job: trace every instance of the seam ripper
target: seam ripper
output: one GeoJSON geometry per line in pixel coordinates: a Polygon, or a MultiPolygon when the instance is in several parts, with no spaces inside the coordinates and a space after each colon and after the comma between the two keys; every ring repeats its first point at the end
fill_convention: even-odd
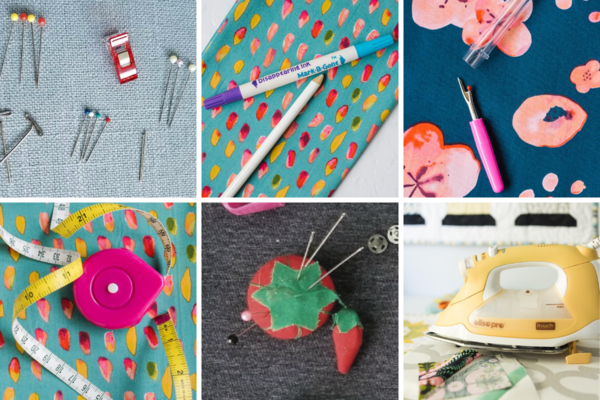
{"type": "Polygon", "coordinates": [[[466,91],[461,78],[457,78],[464,98],[469,108],[472,119],[470,125],[479,155],[483,164],[494,193],[499,193],[504,190],[504,186],[490,139],[485,126],[483,119],[478,117],[475,106],[473,93],[468,85],[466,91]]]}

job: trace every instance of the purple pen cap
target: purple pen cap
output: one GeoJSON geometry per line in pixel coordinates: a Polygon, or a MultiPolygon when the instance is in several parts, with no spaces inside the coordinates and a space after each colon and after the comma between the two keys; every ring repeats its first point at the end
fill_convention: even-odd
{"type": "Polygon", "coordinates": [[[243,97],[239,88],[240,87],[236,87],[226,91],[226,92],[221,93],[209,98],[204,101],[204,108],[208,110],[233,102],[244,99],[243,97]]]}

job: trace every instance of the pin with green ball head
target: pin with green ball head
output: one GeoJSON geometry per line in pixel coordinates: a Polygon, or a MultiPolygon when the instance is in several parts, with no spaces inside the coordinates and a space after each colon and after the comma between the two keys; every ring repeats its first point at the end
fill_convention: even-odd
{"type": "Polygon", "coordinates": [[[9,34],[6,47],[3,58],[2,65],[0,68],[0,78],[1,78],[6,59],[6,58],[10,44],[11,39],[14,26],[14,23],[19,20],[19,18],[18,14],[14,13],[12,13],[10,17],[11,21],[12,21],[11,26],[9,33],[9,34]]]}
{"type": "Polygon", "coordinates": [[[92,127],[91,131],[88,136],[87,140],[82,152],[80,160],[83,160],[88,149],[90,143],[93,136],[93,134],[96,123],[101,116],[100,112],[96,112],[94,121],[92,127]]]}
{"type": "Polygon", "coordinates": [[[85,116],[83,121],[81,125],[77,136],[76,141],[71,154],[71,157],[73,157],[74,153],[81,135],[83,128],[86,124],[86,122],[90,113],[90,111],[89,109],[85,109],[85,116]]]}
{"type": "Polygon", "coordinates": [[[170,77],[172,72],[173,66],[177,61],[178,60],[176,55],[171,55],[169,59],[169,60],[171,64],[169,70],[167,82],[165,89],[161,106],[159,118],[159,122],[161,122],[163,112],[166,100],[166,98],[170,81],[170,77]]]}

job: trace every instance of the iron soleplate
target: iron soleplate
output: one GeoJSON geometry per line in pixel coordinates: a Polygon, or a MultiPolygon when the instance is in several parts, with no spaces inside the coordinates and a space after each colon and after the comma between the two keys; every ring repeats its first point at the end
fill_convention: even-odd
{"type": "Polygon", "coordinates": [[[516,353],[550,354],[560,354],[568,350],[568,344],[558,347],[542,347],[520,346],[512,346],[514,345],[504,346],[482,343],[481,342],[461,341],[457,339],[444,337],[433,332],[425,332],[426,336],[434,339],[453,344],[460,347],[466,347],[478,350],[485,350],[505,352],[516,353]]]}

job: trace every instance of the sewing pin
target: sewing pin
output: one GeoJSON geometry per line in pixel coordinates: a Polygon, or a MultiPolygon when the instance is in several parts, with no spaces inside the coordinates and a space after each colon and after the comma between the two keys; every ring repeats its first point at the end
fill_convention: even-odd
{"type": "Polygon", "coordinates": [[[316,255],[321,248],[333,232],[337,226],[346,215],[344,212],[340,217],[324,238],[310,258],[308,262],[305,264],[303,263],[301,266],[301,270],[306,265],[309,265],[313,260],[316,255]]]}
{"type": "Polygon", "coordinates": [[[83,149],[83,152],[81,156],[80,160],[83,160],[87,151],[92,138],[96,123],[101,116],[100,112],[96,112],[94,121],[92,127],[92,128],[87,138],[85,146],[83,149]]]}
{"type": "Polygon", "coordinates": [[[10,17],[12,21],[6,48],[5,53],[3,57],[2,66],[0,69],[0,79],[2,74],[5,63],[6,58],[9,47],[13,29],[14,27],[14,21],[18,21],[19,17],[17,13],[12,13],[10,17]]]}
{"type": "Polygon", "coordinates": [[[159,122],[161,122],[163,112],[169,85],[170,79],[171,74],[173,66],[177,61],[177,56],[175,55],[171,55],[169,59],[169,60],[171,64],[169,70],[167,82],[164,93],[160,111],[159,122]]]}
{"type": "Polygon", "coordinates": [[[143,171],[145,154],[146,136],[146,132],[144,129],[142,136],[141,156],[140,164],[139,181],[141,182],[143,178],[143,171]]]}
{"type": "Polygon", "coordinates": [[[167,116],[167,121],[169,121],[169,119],[171,112],[173,102],[174,94],[177,82],[178,77],[178,73],[181,68],[183,64],[183,60],[182,59],[178,59],[176,63],[176,64],[178,68],[176,71],[175,75],[174,82],[171,94],[167,116]]]}
{"type": "Polygon", "coordinates": [[[86,162],[90,159],[93,152],[101,137],[103,132],[106,127],[106,125],[112,120],[108,117],[105,118],[105,123],[102,128],[99,134],[97,139],[92,147],[90,151],[90,153],[85,161],[86,162]]]}
{"type": "Polygon", "coordinates": [[[28,113],[25,113],[25,117],[31,124],[31,126],[27,132],[21,140],[17,143],[13,149],[9,152],[5,156],[0,162],[0,164],[1,164],[7,160],[8,158],[23,142],[32,131],[35,130],[38,135],[39,136],[43,136],[43,132],[39,126],[28,113]]]}
{"type": "Polygon", "coordinates": [[[176,112],[178,108],[183,96],[188,82],[190,77],[196,70],[196,65],[194,64],[190,64],[188,68],[189,70],[186,80],[183,87],[182,92],[176,104],[174,109],[173,114],[169,123],[168,123],[170,128],[175,116],[176,112]]]}
{"type": "Polygon", "coordinates": [[[41,59],[42,47],[42,43],[43,31],[46,24],[45,18],[41,17],[37,20],[40,26],[40,35],[39,50],[38,63],[37,70],[36,87],[39,87],[40,72],[41,59]]]}
{"type": "Polygon", "coordinates": [[[72,151],[71,156],[72,157],[76,148],[84,126],[90,113],[90,111],[89,109],[85,109],[85,114],[84,119],[81,125],[80,126],[78,134],[76,140],[75,144],[72,151]]]}
{"type": "Polygon", "coordinates": [[[33,57],[34,74],[34,78],[37,82],[37,64],[36,59],[35,42],[34,37],[33,24],[35,20],[36,19],[34,15],[28,15],[27,20],[30,24],[31,30],[32,43],[33,57]]]}
{"type": "Polygon", "coordinates": [[[27,14],[25,13],[21,13],[19,17],[22,22],[23,22],[22,27],[21,55],[20,66],[20,74],[19,83],[21,83],[22,79],[23,59],[24,41],[24,37],[25,23],[27,20],[27,14]]]}
{"type": "Polygon", "coordinates": [[[329,275],[336,269],[345,263],[355,255],[364,249],[364,247],[361,247],[333,268],[319,279],[310,286],[307,290],[308,291],[320,282],[326,277],[329,275]]]}
{"type": "MultiPolygon", "coordinates": [[[[5,139],[2,121],[0,119],[0,132],[2,136],[2,140],[4,152],[4,156],[6,157],[7,153],[5,139]]],[[[6,162],[6,166],[9,184],[11,184],[11,176],[9,164],[8,159],[6,162]]],[[[7,117],[11,115],[11,111],[6,111],[0,112],[0,117],[7,117]]]]}
{"type": "MultiPolygon", "coordinates": [[[[245,329],[243,331],[236,335],[236,334],[229,335],[227,339],[228,343],[232,345],[236,345],[239,341],[239,337],[243,335],[250,330],[256,326],[257,326],[258,321],[252,324],[252,325],[245,329]]],[[[247,322],[249,322],[252,318],[252,314],[248,311],[244,311],[242,314],[242,319],[247,322]],[[244,317],[245,314],[250,317],[244,317]]],[[[259,321],[270,315],[270,313],[266,312],[265,311],[265,315],[259,319],[259,321]]]]}
{"type": "Polygon", "coordinates": [[[314,237],[314,233],[316,232],[312,231],[310,236],[303,258],[299,271],[297,279],[298,280],[300,279],[306,258],[312,242],[314,237]]]}

